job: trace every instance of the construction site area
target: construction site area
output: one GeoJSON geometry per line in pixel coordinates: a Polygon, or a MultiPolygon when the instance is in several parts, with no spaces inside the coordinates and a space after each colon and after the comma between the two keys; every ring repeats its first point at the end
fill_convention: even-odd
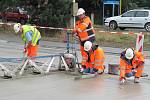
{"type": "MultiPolygon", "coordinates": [[[[42,68],[41,74],[33,74],[34,68],[28,68],[24,63],[33,63],[24,59],[23,51],[23,44],[21,39],[14,33],[10,33],[6,34],[1,32],[0,35],[0,66],[2,70],[0,72],[1,77],[0,80],[0,100],[21,100],[19,99],[26,100],[42,100],[40,99],[46,100],[51,99],[58,100],[63,99],[82,100],[86,99],[87,100],[93,99],[118,100],[122,99],[123,100],[139,100],[141,99],[148,100],[150,96],[149,93],[149,87],[150,81],[149,77],[142,77],[139,84],[133,82],[133,79],[129,79],[126,84],[120,86],[119,79],[119,75],[114,75],[108,74],[108,64],[119,64],[120,53],[124,49],[104,46],[100,46],[105,50],[106,59],[105,63],[106,69],[104,74],[97,77],[77,80],[75,80],[76,74],[67,70],[66,66],[64,71],[58,70],[60,65],[59,64],[59,60],[61,59],[64,66],[63,60],[60,55],[68,51],[67,46],[69,45],[65,42],[63,37],[62,42],[51,41],[42,39],[40,43],[39,52],[37,58],[35,58],[33,66],[38,69],[39,67],[42,68]],[[12,78],[6,79],[3,77],[6,73],[12,75],[12,78]],[[25,65],[24,67],[23,69],[23,65],[25,65]],[[9,71],[5,70],[8,69],[9,71]]],[[[149,51],[143,51],[144,55],[146,55],[144,73],[150,75],[150,61],[149,57],[150,53],[149,51]]],[[[75,46],[77,55],[79,62],[81,62],[81,55],[79,49],[79,43],[74,44],[70,43],[70,47],[75,46]]],[[[69,52],[73,52],[71,47],[69,52]]],[[[136,38],[135,41],[136,43],[136,38]]]]}
{"type": "Polygon", "coordinates": [[[0,0],[0,15],[0,100],[76,100],[142,100],[149,100],[150,94],[150,26],[150,9],[149,0],[56,0],[0,0]]]}

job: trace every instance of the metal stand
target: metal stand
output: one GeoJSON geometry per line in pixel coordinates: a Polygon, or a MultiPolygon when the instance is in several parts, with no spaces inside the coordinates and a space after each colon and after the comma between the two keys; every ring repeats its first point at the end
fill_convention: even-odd
{"type": "MultiPolygon", "coordinates": [[[[48,61],[48,65],[46,71],[45,71],[42,69],[46,64],[45,63],[41,66],[37,66],[35,63],[35,62],[28,58],[23,65],[20,72],[19,71],[19,75],[22,75],[24,71],[24,70],[27,66],[27,64],[30,64],[33,68],[37,69],[39,73],[43,74],[46,73],[45,74],[49,73],[53,63],[56,57],[60,58],[58,59],[62,61],[65,67],[65,70],[69,70],[69,68],[64,59],[63,55],[61,54],[57,55],[51,55],[51,58],[49,62],[48,61]]],[[[46,63],[47,63],[47,62],[46,61],[46,63]]]]}
{"type": "Polygon", "coordinates": [[[31,59],[27,58],[25,61],[25,62],[22,67],[19,73],[19,75],[22,75],[24,71],[28,64],[29,64],[34,68],[38,70],[38,73],[42,73],[40,74],[44,73],[44,72],[41,67],[40,67],[35,64],[36,63],[31,60],[31,59]]]}
{"type": "MultiPolygon", "coordinates": [[[[77,55],[77,51],[76,50],[77,48],[76,43],[77,45],[77,40],[74,38],[73,37],[74,43],[73,42],[74,46],[73,44],[71,48],[70,45],[70,39],[69,38],[71,33],[67,32],[67,47],[66,47],[67,49],[67,53],[70,53],[74,55],[75,57],[75,65],[77,65],[78,65],[78,66],[76,66],[76,70],[77,69],[80,67],[79,64],[79,61],[77,55]],[[70,47],[72,50],[72,52],[70,52],[70,47]]],[[[75,18],[74,19],[75,21],[75,18]]]]}
{"type": "MultiPolygon", "coordinates": [[[[64,59],[63,55],[61,54],[59,55],[57,55],[57,56],[59,59],[59,65],[58,69],[61,69],[62,67],[62,62],[64,64],[65,68],[65,70],[69,70],[69,68],[64,59]]],[[[55,56],[53,56],[52,59],[51,59],[49,64],[45,72],[45,73],[49,73],[50,70],[52,66],[50,65],[52,65],[54,61],[56,56],[55,56]]]]}

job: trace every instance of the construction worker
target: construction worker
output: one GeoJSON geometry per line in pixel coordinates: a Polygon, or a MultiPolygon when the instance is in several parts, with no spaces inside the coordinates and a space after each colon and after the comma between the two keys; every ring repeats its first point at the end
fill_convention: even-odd
{"type": "Polygon", "coordinates": [[[87,41],[84,43],[84,49],[82,61],[82,65],[81,72],[86,73],[97,73],[101,74],[103,73],[105,68],[104,63],[105,57],[104,52],[97,44],[95,45],[91,43],[93,42],[87,41]]]}
{"type": "Polygon", "coordinates": [[[77,15],[79,19],[76,23],[75,29],[73,30],[74,36],[77,36],[78,37],[80,41],[80,45],[81,53],[81,55],[84,50],[83,47],[85,42],[88,41],[92,42],[92,44],[95,40],[95,33],[93,28],[92,23],[89,17],[85,15],[85,10],[83,8],[79,8],[77,12],[77,15]]]}
{"type": "Polygon", "coordinates": [[[135,76],[133,77],[135,77],[134,80],[135,83],[139,83],[139,79],[141,76],[143,71],[144,65],[143,66],[144,62],[144,57],[141,52],[139,52],[130,48],[128,48],[122,52],[120,58],[120,82],[123,83],[125,82],[127,77],[135,76]]]}
{"type": "Polygon", "coordinates": [[[22,39],[25,44],[24,51],[25,55],[26,53],[28,57],[33,57],[37,56],[37,54],[39,42],[41,38],[40,32],[35,28],[31,26],[27,25],[22,25],[19,23],[18,23],[14,25],[14,29],[15,33],[20,34],[22,39]]]}

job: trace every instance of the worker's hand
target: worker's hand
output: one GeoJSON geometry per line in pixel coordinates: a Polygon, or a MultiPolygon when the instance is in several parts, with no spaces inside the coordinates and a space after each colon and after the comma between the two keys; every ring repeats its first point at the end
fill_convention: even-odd
{"type": "Polygon", "coordinates": [[[77,30],[75,28],[73,31],[72,29],[72,34],[76,34],[77,32],[77,30]]]}
{"type": "Polygon", "coordinates": [[[32,45],[32,41],[29,41],[26,48],[30,48],[32,45]]]}
{"type": "Polygon", "coordinates": [[[136,62],[137,66],[143,65],[144,63],[144,61],[142,61],[139,59],[137,59],[136,62]]]}
{"type": "Polygon", "coordinates": [[[83,72],[86,67],[85,65],[82,65],[82,67],[78,69],[79,74],[80,73],[84,73],[83,72]]]}
{"type": "Polygon", "coordinates": [[[122,78],[119,79],[121,84],[124,84],[126,80],[123,76],[122,78]]]}
{"type": "Polygon", "coordinates": [[[138,65],[140,66],[144,64],[144,62],[142,61],[138,61],[138,65]]]}
{"type": "Polygon", "coordinates": [[[98,74],[101,74],[105,71],[100,69],[99,69],[98,72],[98,74]]]}
{"type": "Polygon", "coordinates": [[[99,74],[102,74],[104,71],[100,69],[94,68],[93,67],[93,71],[99,74]]]}
{"type": "Polygon", "coordinates": [[[24,54],[27,53],[27,48],[24,48],[23,52],[24,54]]]}
{"type": "Polygon", "coordinates": [[[73,37],[78,40],[79,40],[79,38],[76,32],[74,35],[73,33],[73,37]]]}
{"type": "Polygon", "coordinates": [[[98,69],[94,68],[93,69],[94,72],[98,72],[98,69]]]}
{"type": "Polygon", "coordinates": [[[82,65],[82,68],[86,69],[86,66],[84,65],[82,65]]]}

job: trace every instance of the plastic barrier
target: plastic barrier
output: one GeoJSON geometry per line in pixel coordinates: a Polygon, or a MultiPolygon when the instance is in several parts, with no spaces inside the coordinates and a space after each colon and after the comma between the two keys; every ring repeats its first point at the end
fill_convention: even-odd
{"type": "Polygon", "coordinates": [[[140,52],[143,52],[143,48],[144,40],[144,35],[141,31],[141,33],[137,35],[136,46],[136,50],[140,52]]]}

